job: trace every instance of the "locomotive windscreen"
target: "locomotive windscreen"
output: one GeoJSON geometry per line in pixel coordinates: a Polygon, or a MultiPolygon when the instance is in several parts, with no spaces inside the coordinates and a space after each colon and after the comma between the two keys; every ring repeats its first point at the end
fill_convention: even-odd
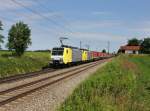
{"type": "Polygon", "coordinates": [[[52,51],[52,55],[63,55],[64,48],[53,48],[52,51]]]}

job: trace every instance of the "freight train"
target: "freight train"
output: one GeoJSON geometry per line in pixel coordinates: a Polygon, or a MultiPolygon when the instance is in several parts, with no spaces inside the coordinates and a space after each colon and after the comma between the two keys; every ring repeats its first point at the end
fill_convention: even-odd
{"type": "Polygon", "coordinates": [[[110,54],[94,51],[90,51],[86,49],[82,49],[75,47],[64,45],[60,46],[62,47],[54,47],[51,52],[51,57],[50,64],[53,65],[61,65],[74,64],[88,62],[97,60],[111,57],[111,55],[110,54]]]}

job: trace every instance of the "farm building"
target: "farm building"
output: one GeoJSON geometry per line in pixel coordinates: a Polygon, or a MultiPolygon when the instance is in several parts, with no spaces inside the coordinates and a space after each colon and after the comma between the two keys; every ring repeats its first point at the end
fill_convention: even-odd
{"type": "Polygon", "coordinates": [[[121,46],[119,50],[120,53],[131,54],[139,54],[139,52],[141,48],[141,46],[130,46],[124,45],[126,46],[121,46]]]}

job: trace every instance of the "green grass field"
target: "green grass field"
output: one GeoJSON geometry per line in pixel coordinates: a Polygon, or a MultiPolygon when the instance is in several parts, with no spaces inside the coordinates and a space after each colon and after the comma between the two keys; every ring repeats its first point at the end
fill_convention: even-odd
{"type": "Polygon", "coordinates": [[[73,93],[61,106],[58,110],[59,111],[150,111],[150,56],[146,55],[128,55],[130,56],[121,55],[114,59],[104,67],[99,69],[95,74],[91,76],[84,82],[80,84],[78,88],[75,89],[73,93]]]}
{"type": "Polygon", "coordinates": [[[41,70],[44,66],[48,65],[48,64],[50,57],[50,53],[48,52],[25,52],[25,54],[21,57],[17,57],[11,56],[11,52],[7,51],[0,51],[0,78],[14,75],[19,74],[41,70]]]}

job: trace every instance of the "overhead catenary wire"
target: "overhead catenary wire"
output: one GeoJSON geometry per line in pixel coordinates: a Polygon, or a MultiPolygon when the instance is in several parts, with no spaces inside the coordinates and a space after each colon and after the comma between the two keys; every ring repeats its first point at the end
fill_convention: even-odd
{"type": "MultiPolygon", "coordinates": [[[[39,8],[40,6],[41,8],[46,10],[46,11],[54,13],[53,12],[55,11],[51,10],[48,6],[47,8],[47,5],[43,4],[43,2],[41,3],[40,1],[42,0],[37,0],[35,1],[39,4],[39,8]]],[[[65,21],[62,21],[66,23],[64,24],[67,24],[68,27],[69,25],[70,29],[73,29],[69,22],[68,23],[68,19],[67,19],[63,16],[59,14],[57,15],[56,13],[55,17],[58,17],[63,19],[65,21]]],[[[72,34],[77,33],[77,29],[76,31],[72,31],[72,34]]],[[[46,4],[48,4],[47,2],[46,4]]],[[[77,38],[76,40],[78,40],[77,38]]],[[[79,42],[81,42],[80,40],[79,42]]],[[[35,0],[33,0],[33,1],[34,1],[35,0]]],[[[67,37],[68,37],[68,36],[67,35],[67,37]]],[[[70,38],[70,37],[69,36],[69,38],[70,38]]]]}
{"type": "MultiPolygon", "coordinates": [[[[44,11],[45,11],[49,13],[49,12],[53,14],[54,13],[54,15],[51,16],[55,17],[56,19],[59,18],[60,20],[63,20],[63,23],[65,23],[66,26],[66,28],[70,28],[71,31],[72,33],[72,35],[75,31],[72,30],[73,29],[72,26],[70,25],[70,22],[68,21],[69,20],[64,17],[64,16],[58,13],[57,15],[57,11],[55,15],[55,11],[54,11],[48,7],[46,4],[49,4],[47,2],[44,1],[44,2],[40,2],[41,0],[36,0],[37,5],[38,4],[38,7],[40,7],[41,9],[44,9],[44,11]],[[46,4],[43,3],[46,3],[46,4]]],[[[63,36],[67,36],[68,37],[68,35],[63,35],[63,36]]],[[[33,1],[34,1],[34,0],[33,1]]],[[[62,35],[61,35],[62,36],[62,35]]],[[[69,37],[70,38],[70,37],[69,37]]]]}
{"type": "MultiPolygon", "coordinates": [[[[31,8],[32,7],[28,7],[28,5],[24,4],[19,1],[15,0],[11,0],[12,2],[20,6],[25,9],[31,13],[32,13],[42,18],[43,18],[49,22],[50,22],[62,28],[67,30],[67,31],[71,33],[72,36],[73,32],[73,31],[69,29],[68,29],[61,24],[60,24],[56,21],[50,18],[45,15],[42,14],[36,10],[31,8]]],[[[28,15],[24,14],[22,15],[29,19],[31,18],[32,19],[30,15],[26,14],[28,15]]],[[[62,34],[60,34],[65,32],[62,32],[61,33],[58,31],[57,32],[57,36],[62,36],[62,34]]],[[[46,24],[44,28],[46,28],[47,31],[48,27],[46,24]]],[[[67,36],[68,38],[68,34],[70,33],[67,34],[63,36],[67,36]]],[[[13,11],[13,13],[19,13],[14,11],[13,11]]],[[[15,21],[17,20],[13,20],[11,21],[15,21]]],[[[54,30],[53,28],[52,30],[54,30]]]]}
{"type": "MultiPolygon", "coordinates": [[[[0,20],[3,21],[9,21],[7,22],[6,23],[10,22],[8,23],[11,23],[8,25],[13,25],[14,23],[18,21],[20,21],[24,20],[22,21],[27,20],[25,18],[29,19],[26,21],[32,21],[30,20],[35,18],[32,18],[32,16],[28,14],[20,13],[17,11],[13,11],[15,10],[11,11],[11,13],[10,14],[14,14],[13,15],[8,15],[8,14],[10,13],[6,13],[1,15],[0,16],[0,20]],[[11,16],[15,15],[15,18],[11,16]],[[22,17],[24,18],[19,18],[22,17]],[[6,14],[7,14],[6,16],[5,14],[6,14]]],[[[56,27],[54,31],[54,28],[49,28],[49,25],[44,25],[44,27],[42,27],[42,31],[44,29],[46,31],[51,34],[53,33],[54,35],[53,36],[57,37],[62,35],[60,31],[57,31],[56,27]],[[55,33],[56,32],[58,33],[55,33]]],[[[41,21],[39,22],[37,22],[39,23],[35,25],[40,25],[40,26],[44,24],[40,22],[43,22],[41,21]]],[[[8,10],[10,10],[9,7],[8,10]]],[[[11,3],[10,1],[9,3],[11,3]]],[[[35,28],[37,28],[36,26],[35,28]]]]}
{"type": "MultiPolygon", "coordinates": [[[[49,12],[53,13],[55,12],[48,7],[42,3],[41,4],[40,0],[36,0],[36,2],[40,5],[38,6],[44,9],[49,12]]],[[[53,16],[58,17],[64,20],[62,21],[65,22],[70,28],[70,25],[67,19],[63,16],[59,14],[60,15],[57,14],[53,16]]]]}
{"type": "Polygon", "coordinates": [[[34,10],[19,2],[15,0],[11,0],[12,2],[18,5],[19,5],[29,11],[35,14],[36,15],[37,15],[52,23],[62,28],[67,30],[69,33],[73,33],[72,30],[71,30],[67,28],[61,24],[60,24],[52,19],[48,18],[48,17],[43,15],[43,14],[40,13],[35,10],[34,10]]]}
{"type": "MultiPolygon", "coordinates": [[[[67,32],[70,32],[66,35],[66,33],[62,32],[65,36],[71,35],[75,34],[74,33],[74,31],[73,31],[69,28],[63,25],[48,17],[42,14],[31,8],[30,8],[27,6],[23,4],[22,3],[15,0],[10,0],[13,2],[16,4],[17,4],[29,11],[33,13],[34,14],[35,14],[41,17],[54,24],[64,29],[66,29],[67,32]]],[[[60,36],[62,35],[57,34],[60,36]]],[[[39,3],[39,2],[38,1],[38,3],[39,3]]]]}
{"type": "Polygon", "coordinates": [[[0,15],[0,21],[4,20],[5,21],[14,22],[14,20],[4,17],[0,15]]]}
{"type": "MultiPolygon", "coordinates": [[[[11,23],[12,25],[18,20],[11,19],[4,16],[1,16],[0,14],[0,21],[3,21],[1,22],[6,21],[7,21],[11,23]]],[[[44,28],[45,31],[49,31],[48,28],[44,28]],[[46,29],[48,30],[45,30],[46,29]]],[[[28,16],[24,15],[23,16],[30,18],[28,16]]],[[[38,25],[43,25],[40,23],[38,23],[38,25]]],[[[21,19],[20,21],[22,21],[21,19]]],[[[13,13],[14,13],[14,12],[13,11],[13,13]]],[[[16,14],[17,16],[17,13],[16,14]]],[[[45,27],[46,27],[46,26],[45,25],[45,27]]]]}

